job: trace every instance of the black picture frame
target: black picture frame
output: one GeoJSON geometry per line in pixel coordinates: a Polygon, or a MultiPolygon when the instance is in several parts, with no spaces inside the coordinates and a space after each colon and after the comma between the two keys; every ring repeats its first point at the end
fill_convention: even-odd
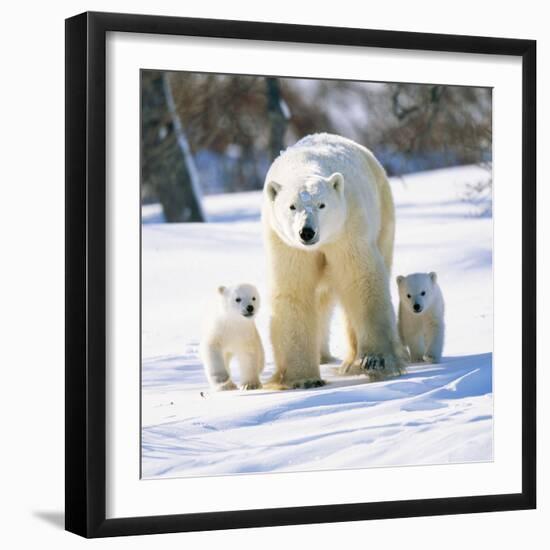
{"type": "Polygon", "coordinates": [[[97,537],[331,522],[529,509],[536,507],[536,74],[536,41],[527,40],[265,23],[89,12],[66,19],[66,409],[66,530],[87,537],[97,537]],[[105,42],[108,31],[341,45],[519,56],[522,61],[523,118],[522,123],[522,299],[522,492],[514,494],[268,509],[106,519],[106,164],[105,142],[106,128],[105,94],[106,89],[105,42]]]}

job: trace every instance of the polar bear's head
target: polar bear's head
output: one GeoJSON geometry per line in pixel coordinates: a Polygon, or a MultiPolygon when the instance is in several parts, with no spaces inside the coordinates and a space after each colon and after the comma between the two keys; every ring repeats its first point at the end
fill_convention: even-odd
{"type": "Polygon", "coordinates": [[[221,298],[223,307],[225,312],[242,316],[248,318],[252,318],[257,314],[260,304],[260,297],[256,287],[250,284],[242,284],[233,286],[219,286],[218,291],[221,298]]]}
{"type": "Polygon", "coordinates": [[[420,314],[424,311],[429,308],[432,302],[434,294],[434,288],[437,282],[437,277],[434,271],[429,273],[416,273],[405,276],[400,275],[396,278],[399,291],[400,303],[411,312],[416,314],[420,314]]]}
{"type": "Polygon", "coordinates": [[[316,175],[297,185],[289,185],[274,181],[267,181],[265,188],[265,199],[272,213],[273,228],[282,240],[290,246],[302,249],[313,250],[330,241],[342,230],[346,220],[347,210],[346,202],[344,198],[344,176],[338,172],[326,177],[316,175]]]}

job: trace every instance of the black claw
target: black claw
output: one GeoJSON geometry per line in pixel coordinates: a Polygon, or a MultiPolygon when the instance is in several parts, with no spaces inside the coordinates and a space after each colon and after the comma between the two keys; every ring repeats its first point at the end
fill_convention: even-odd
{"type": "Polygon", "coordinates": [[[297,383],[293,384],[293,389],[307,389],[324,386],[327,383],[323,380],[322,379],[318,380],[307,380],[302,383],[297,383]]]}
{"type": "Polygon", "coordinates": [[[383,356],[379,355],[380,356],[367,356],[362,359],[361,365],[364,370],[381,370],[385,369],[385,360],[383,356]]]}

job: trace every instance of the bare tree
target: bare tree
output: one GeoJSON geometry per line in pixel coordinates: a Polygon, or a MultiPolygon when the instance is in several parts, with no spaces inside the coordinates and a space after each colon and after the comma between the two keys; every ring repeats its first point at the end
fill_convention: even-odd
{"type": "Polygon", "coordinates": [[[152,189],[160,202],[167,222],[203,222],[205,219],[200,200],[200,191],[198,178],[190,148],[174,104],[168,75],[158,71],[142,71],[142,114],[141,165],[143,185],[152,189]]]}
{"type": "Polygon", "coordinates": [[[390,111],[394,118],[393,122],[386,119],[383,123],[382,140],[392,144],[397,150],[410,154],[421,154],[430,151],[436,153],[452,152],[462,163],[477,163],[490,156],[491,140],[487,139],[491,126],[491,90],[487,88],[464,87],[436,85],[388,84],[390,111]]]}
{"type": "Polygon", "coordinates": [[[315,132],[332,132],[354,139],[372,149],[391,175],[459,164],[474,164],[491,160],[491,89],[471,87],[284,78],[180,72],[170,73],[170,84],[177,116],[184,120],[189,149],[195,158],[199,152],[205,188],[239,191],[260,188],[268,165],[287,145],[315,132]]]}
{"type": "Polygon", "coordinates": [[[266,78],[267,109],[270,126],[269,151],[271,160],[276,159],[284,148],[284,137],[290,116],[290,112],[287,105],[282,98],[279,82],[277,78],[270,77],[266,78]]]}

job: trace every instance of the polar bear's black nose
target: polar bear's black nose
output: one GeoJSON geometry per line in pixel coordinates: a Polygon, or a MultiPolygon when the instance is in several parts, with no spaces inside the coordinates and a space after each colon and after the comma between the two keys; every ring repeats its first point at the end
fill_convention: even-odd
{"type": "Polygon", "coordinates": [[[315,231],[311,228],[306,226],[301,229],[301,230],[299,234],[302,241],[307,243],[308,242],[312,240],[315,236],[315,231]]]}
{"type": "Polygon", "coordinates": [[[413,308],[415,312],[420,312],[421,310],[421,306],[418,304],[414,304],[413,308]]]}
{"type": "Polygon", "coordinates": [[[246,309],[247,309],[247,312],[252,313],[254,310],[254,306],[250,305],[248,305],[246,309]]]}

